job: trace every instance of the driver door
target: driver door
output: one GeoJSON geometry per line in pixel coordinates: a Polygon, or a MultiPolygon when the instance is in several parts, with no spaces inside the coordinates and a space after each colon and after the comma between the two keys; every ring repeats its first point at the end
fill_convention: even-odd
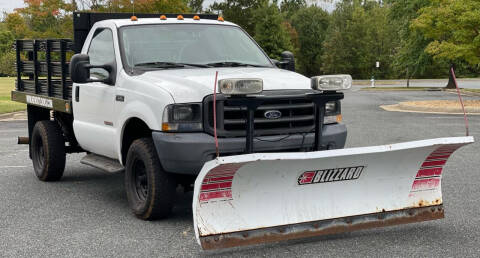
{"type": "MultiPolygon", "coordinates": [[[[77,139],[81,147],[86,150],[104,156],[114,158],[116,157],[114,143],[115,129],[114,125],[115,117],[114,107],[116,89],[114,85],[110,85],[99,82],[93,82],[82,84],[74,84],[73,97],[74,131],[77,139]]],[[[115,54],[114,49],[113,34],[111,28],[97,28],[93,35],[88,48],[88,53],[91,65],[103,65],[109,63],[115,63],[115,54]]],[[[108,71],[96,68],[90,70],[90,75],[92,79],[104,79],[108,77],[108,71]]]]}

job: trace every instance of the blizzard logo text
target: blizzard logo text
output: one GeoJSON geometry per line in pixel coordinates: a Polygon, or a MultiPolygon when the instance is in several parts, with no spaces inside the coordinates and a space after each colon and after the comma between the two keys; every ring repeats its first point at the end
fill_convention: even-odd
{"type": "Polygon", "coordinates": [[[313,171],[307,171],[301,174],[298,178],[298,185],[312,184],[317,183],[323,183],[339,181],[350,180],[354,180],[359,178],[365,166],[358,166],[356,167],[338,168],[313,171]]]}

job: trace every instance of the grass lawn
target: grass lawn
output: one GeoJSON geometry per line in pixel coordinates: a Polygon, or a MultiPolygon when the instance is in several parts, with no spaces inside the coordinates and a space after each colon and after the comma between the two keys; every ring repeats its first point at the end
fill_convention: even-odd
{"type": "Polygon", "coordinates": [[[465,89],[460,89],[465,92],[469,92],[480,93],[480,89],[467,89],[463,88],[465,89]]]}
{"type": "Polygon", "coordinates": [[[26,109],[26,105],[18,102],[14,102],[10,100],[11,98],[11,92],[15,87],[15,78],[13,77],[0,77],[0,114],[18,111],[24,110],[26,109]]]}

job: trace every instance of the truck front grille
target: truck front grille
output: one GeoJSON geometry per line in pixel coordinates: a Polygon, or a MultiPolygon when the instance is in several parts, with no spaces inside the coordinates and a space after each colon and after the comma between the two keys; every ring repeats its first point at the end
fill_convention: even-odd
{"type": "MultiPolygon", "coordinates": [[[[303,97],[287,98],[277,98],[266,101],[256,109],[254,121],[255,135],[273,135],[297,133],[305,133],[314,131],[315,119],[315,113],[314,104],[309,100],[303,97]],[[282,116],[274,119],[265,117],[265,113],[269,111],[280,112],[282,116]]],[[[217,100],[217,135],[220,137],[236,137],[245,136],[246,132],[246,126],[247,112],[246,107],[242,107],[233,105],[226,99],[217,100]]],[[[204,123],[204,127],[207,132],[213,134],[213,100],[207,97],[207,101],[204,102],[204,116],[206,120],[204,123]]]]}

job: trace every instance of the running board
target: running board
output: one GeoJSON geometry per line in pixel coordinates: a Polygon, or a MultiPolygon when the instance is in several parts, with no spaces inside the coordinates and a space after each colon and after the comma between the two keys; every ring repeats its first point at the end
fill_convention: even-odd
{"type": "Polygon", "coordinates": [[[86,156],[82,158],[81,163],[87,165],[100,169],[107,172],[112,173],[122,172],[125,168],[116,160],[101,156],[94,154],[87,154],[86,156]]]}

